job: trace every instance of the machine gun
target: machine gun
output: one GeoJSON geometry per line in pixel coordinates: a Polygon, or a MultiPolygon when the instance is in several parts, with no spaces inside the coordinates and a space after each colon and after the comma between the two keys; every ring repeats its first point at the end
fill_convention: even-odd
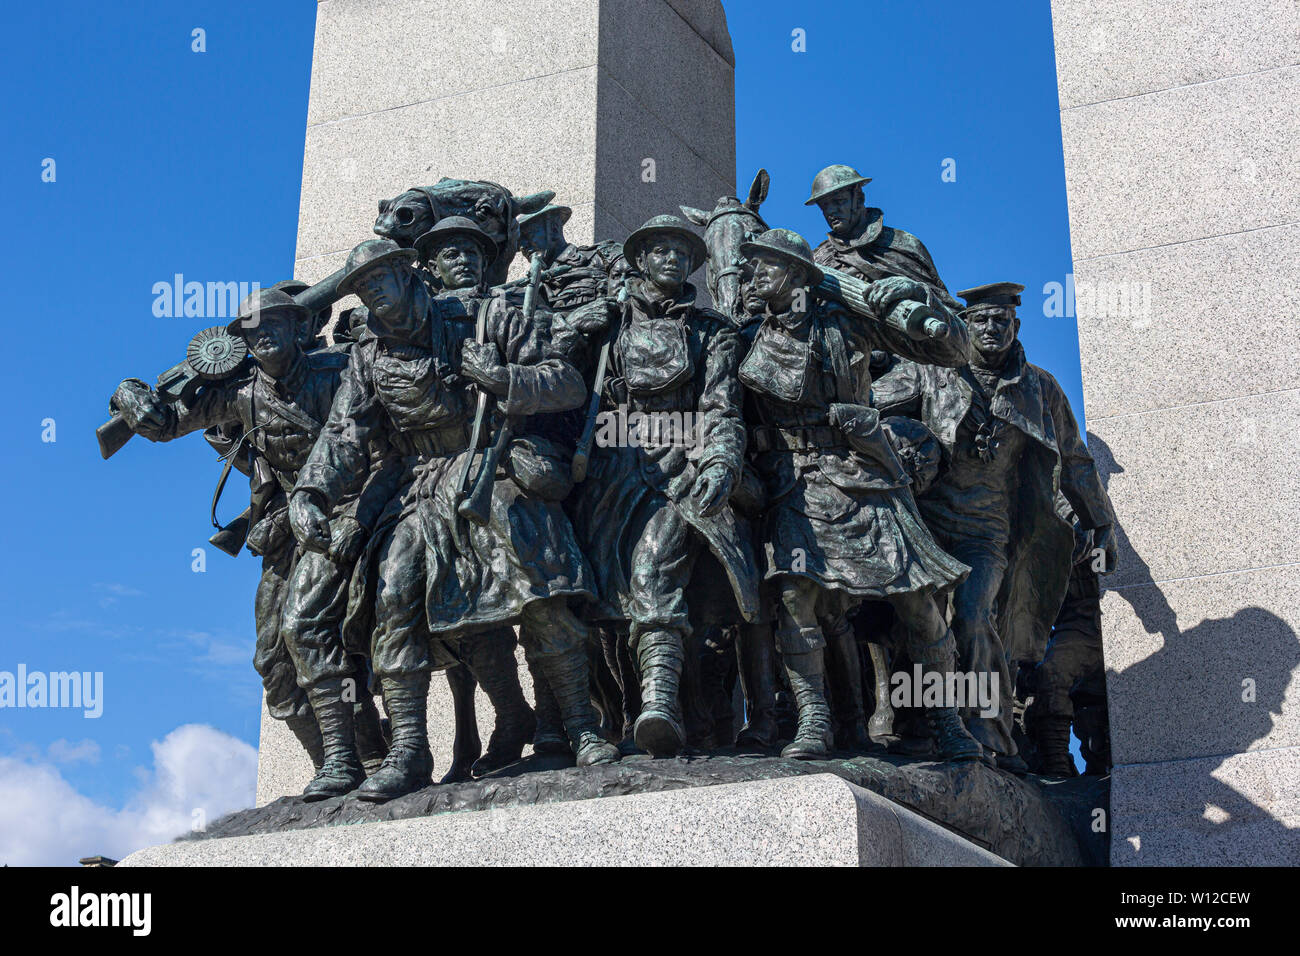
{"type": "MultiPolygon", "coordinates": [[[[225,380],[245,366],[247,359],[247,347],[242,340],[232,335],[221,325],[202,330],[192,338],[187,348],[186,359],[159,375],[155,387],[159,399],[165,403],[192,402],[200,386],[206,382],[225,380]]],[[[135,434],[120,413],[115,411],[110,419],[95,431],[102,457],[107,459],[120,450],[135,434]]]]}
{"type": "MultiPolygon", "coordinates": [[[[190,340],[185,360],[158,375],[155,387],[159,399],[165,403],[190,403],[204,383],[224,380],[236,374],[247,363],[247,347],[242,339],[230,334],[223,325],[202,330],[190,340]]],[[[342,268],[294,297],[296,303],[315,313],[340,298],[336,289],[346,270],[342,268]]],[[[134,433],[119,412],[114,411],[110,419],[95,431],[102,457],[107,460],[125,445],[134,433]]]]}
{"type": "Polygon", "coordinates": [[[823,265],[824,277],[815,290],[817,295],[840,304],[857,314],[886,324],[915,340],[947,337],[949,330],[949,320],[937,310],[924,303],[908,300],[897,302],[884,317],[878,316],[865,300],[870,285],[848,273],[823,265]]]}

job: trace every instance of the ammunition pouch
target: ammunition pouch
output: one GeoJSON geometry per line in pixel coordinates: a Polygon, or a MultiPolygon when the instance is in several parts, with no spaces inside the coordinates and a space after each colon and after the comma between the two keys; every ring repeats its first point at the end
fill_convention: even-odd
{"type": "Polygon", "coordinates": [[[517,483],[527,495],[541,500],[558,502],[566,498],[573,488],[571,453],[566,447],[550,439],[534,435],[527,435],[515,439],[511,444],[505,465],[506,474],[517,483]]]}

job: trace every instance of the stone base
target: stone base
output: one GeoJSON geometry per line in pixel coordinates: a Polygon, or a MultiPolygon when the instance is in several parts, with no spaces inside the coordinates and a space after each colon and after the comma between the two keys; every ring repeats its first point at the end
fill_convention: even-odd
{"type": "Polygon", "coordinates": [[[467,865],[594,866],[768,865],[785,866],[1000,866],[1008,862],[896,803],[829,773],[807,776],[463,813],[175,843],[136,852],[119,866],[463,866],[467,865]]]}
{"type": "MultiPolygon", "coordinates": [[[[734,754],[655,759],[634,755],[617,764],[576,769],[571,757],[533,756],[482,780],[426,789],[380,806],[348,797],[309,803],[295,796],[229,815],[170,846],[141,851],[135,862],[210,862],[229,852],[250,863],[260,847],[316,853],[311,847],[329,847],[329,852],[374,854],[417,853],[403,862],[455,862],[421,843],[425,834],[451,827],[458,853],[473,848],[471,834],[511,821],[555,852],[576,852],[561,835],[590,825],[585,838],[600,844],[604,832],[619,834],[621,859],[651,860],[649,855],[679,851],[638,845],[635,834],[668,816],[671,830],[699,828],[698,862],[753,862],[768,843],[814,840],[828,827],[874,861],[899,850],[898,841],[882,843],[880,816],[863,817],[862,805],[881,806],[857,791],[870,791],[903,820],[919,817],[958,840],[1018,865],[1097,865],[1106,862],[1106,833],[1092,833],[1091,821],[1108,814],[1109,779],[1045,780],[1015,777],[979,763],[958,765],[891,756],[860,756],[811,762],[734,754]],[[828,775],[851,785],[852,799],[823,819],[811,798],[796,788],[828,775]],[[411,821],[411,848],[386,849],[389,829],[355,844],[330,831],[372,832],[370,824],[411,821]],[[736,784],[793,785],[796,790],[741,790],[741,806],[751,793],[767,794],[742,818],[731,795],[736,784]],[[779,812],[761,809],[769,798],[784,809],[779,812]],[[204,849],[193,845],[219,843],[236,849],[204,849]],[[626,801],[635,797],[662,799],[668,803],[626,801]],[[624,811],[633,815],[625,825],[615,819],[624,811]],[[786,804],[771,794],[794,794],[786,804]],[[271,839],[267,842],[241,843],[244,838],[271,839]]],[[[593,845],[578,853],[583,862],[597,862],[607,850],[593,845]]],[[[495,852],[479,848],[481,861],[506,862],[495,852]]],[[[767,849],[774,854],[804,852],[797,847],[767,849]]],[[[658,862],[687,862],[663,856],[658,862]]],[[[520,856],[515,862],[540,862],[520,856]]]]}

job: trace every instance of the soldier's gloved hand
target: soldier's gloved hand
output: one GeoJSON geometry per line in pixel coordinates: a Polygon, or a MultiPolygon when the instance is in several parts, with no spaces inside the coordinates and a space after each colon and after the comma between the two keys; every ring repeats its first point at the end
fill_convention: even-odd
{"type": "Polygon", "coordinates": [[[463,343],[461,362],[461,373],[488,392],[504,398],[509,392],[509,376],[508,367],[503,363],[495,343],[480,343],[472,339],[468,339],[463,343]]]}
{"type": "Polygon", "coordinates": [[[1118,569],[1118,544],[1113,525],[1106,525],[1093,530],[1093,540],[1094,554],[1098,549],[1104,553],[1104,567],[1099,569],[1099,573],[1110,573],[1118,569]]]}
{"type": "Polygon", "coordinates": [[[328,554],[331,544],[331,537],[328,519],[319,503],[309,491],[294,491],[289,503],[289,519],[291,529],[304,549],[328,554]]]}
{"type": "Polygon", "coordinates": [[[160,431],[165,423],[165,411],[149,386],[139,379],[127,379],[121,383],[115,391],[110,401],[110,407],[119,414],[132,430],[148,437],[160,431]]]}
{"type": "Polygon", "coordinates": [[[731,493],[734,480],[729,470],[722,464],[712,464],[698,475],[691,493],[697,500],[701,516],[711,517],[719,513],[726,506],[731,493]]]}
{"type": "Polygon", "coordinates": [[[366,535],[364,528],[355,518],[349,515],[341,516],[334,522],[328,556],[334,563],[344,565],[353,563],[359,555],[365,541],[366,535]]]}
{"type": "Polygon", "coordinates": [[[914,280],[901,276],[890,276],[872,283],[867,293],[866,300],[869,307],[879,316],[884,316],[899,302],[905,300],[925,302],[927,299],[925,287],[914,280]]]}

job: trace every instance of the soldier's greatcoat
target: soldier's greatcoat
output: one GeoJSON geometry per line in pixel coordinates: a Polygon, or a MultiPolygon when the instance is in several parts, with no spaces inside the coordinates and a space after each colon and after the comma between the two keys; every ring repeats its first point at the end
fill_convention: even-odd
{"type": "Polygon", "coordinates": [[[509,394],[498,403],[503,415],[520,416],[575,407],[585,398],[581,377],[569,364],[544,352],[543,342],[518,309],[468,289],[433,297],[421,281],[408,287],[406,335],[400,338],[376,326],[355,345],[326,426],[299,478],[299,486],[331,502],[358,484],[370,468],[367,453],[374,432],[385,435],[394,452],[388,467],[398,472],[384,520],[385,534],[375,536],[367,560],[370,577],[354,587],[348,629],[374,629],[373,669],[380,676],[415,672],[449,664],[456,658],[428,641],[430,634],[452,639],[478,629],[514,622],[528,603],[556,596],[588,596],[591,592],[590,572],[559,504],[525,492],[510,471],[497,473],[488,525],[480,527],[457,515],[455,494],[468,447],[476,401],[470,381],[458,372],[463,341],[474,336],[479,309],[486,311],[486,341],[494,343],[509,366],[509,394]]]}
{"type": "MultiPolygon", "coordinates": [[[[1025,442],[1014,477],[1009,510],[992,516],[961,495],[945,494],[943,471],[920,503],[925,519],[939,532],[958,532],[955,537],[987,533],[1005,540],[1008,567],[998,599],[998,631],[1008,660],[1039,661],[1066,591],[1074,539],[1071,528],[1056,511],[1056,493],[1059,487],[1087,529],[1112,523],[1111,505],[1062,389],[1049,373],[1028,362],[1018,342],[987,406],[994,419],[1024,436],[1025,442]]],[[[962,438],[970,433],[962,427],[971,411],[976,386],[969,370],[948,369],[902,361],[873,385],[874,402],[884,413],[917,416],[931,429],[943,447],[946,466],[955,456],[973,453],[962,438]]]]}
{"type": "Polygon", "coordinates": [[[871,349],[882,347],[915,358],[949,365],[965,361],[963,325],[955,323],[952,341],[913,340],[881,323],[865,322],[837,308],[822,305],[810,313],[766,315],[761,323],[745,329],[753,341],[740,367],[751,429],[750,456],[765,485],[767,506],[762,535],[766,552],[766,577],[793,574],[809,578],[822,587],[860,600],[916,591],[945,591],[966,575],[966,567],[946,554],[934,541],[922,521],[909,488],[909,480],[895,456],[874,409],[869,408],[871,349]],[[855,407],[855,427],[843,430],[831,425],[830,408],[834,402],[855,407]]]}
{"type": "MultiPolygon", "coordinates": [[[[586,479],[569,501],[575,529],[599,581],[599,602],[592,619],[627,620],[647,626],[688,627],[681,590],[685,581],[665,582],[672,594],[655,597],[635,587],[637,554],[644,560],[655,550],[644,539],[662,524],[673,529],[662,543],[660,558],[663,567],[686,558],[674,552],[689,545],[681,535],[698,534],[722,567],[741,615],[751,621],[757,612],[757,577],[751,533],[729,503],[716,516],[702,516],[691,493],[698,475],[712,465],[720,465],[735,479],[742,470],[746,437],[737,372],[741,340],[723,315],[694,305],[695,289],[688,284],[677,298],[650,302],[634,280],[610,350],[610,370],[603,399],[604,420],[597,434],[586,479]],[[648,432],[657,415],[668,439],[650,446],[643,440],[624,443],[623,419],[648,432]],[[678,422],[689,429],[690,443],[667,434],[678,422]]],[[[556,348],[585,368],[593,363],[590,353],[608,332],[561,322],[553,329],[556,348]]]]}

